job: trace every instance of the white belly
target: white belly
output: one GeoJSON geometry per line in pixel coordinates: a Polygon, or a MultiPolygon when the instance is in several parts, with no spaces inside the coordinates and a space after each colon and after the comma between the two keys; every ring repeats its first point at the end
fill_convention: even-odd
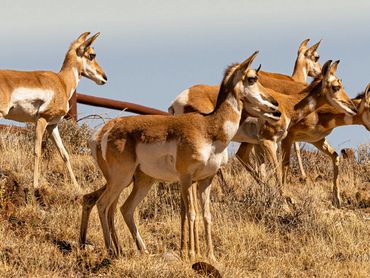
{"type": "MultiPolygon", "coordinates": [[[[139,143],[136,147],[137,162],[141,170],[146,174],[156,179],[171,182],[179,181],[180,175],[176,169],[176,163],[177,159],[183,159],[177,155],[177,143],[175,140],[170,142],[165,142],[149,144],[145,144],[139,143]]],[[[226,147],[216,141],[214,144],[204,144],[204,145],[201,151],[201,159],[188,167],[188,172],[192,177],[194,181],[206,178],[217,173],[216,172],[222,165],[227,163],[228,155],[226,147]]]]}
{"type": "Polygon", "coordinates": [[[26,88],[17,88],[12,92],[10,101],[8,114],[4,118],[27,122],[33,121],[37,118],[38,114],[44,112],[48,107],[54,96],[54,92],[51,90],[46,90],[26,88]]]}
{"type": "Polygon", "coordinates": [[[177,146],[175,140],[170,142],[164,142],[149,144],[145,144],[139,143],[136,147],[137,162],[141,170],[146,174],[154,178],[159,180],[170,181],[178,181],[179,178],[176,169],[176,164],[177,146]]]}

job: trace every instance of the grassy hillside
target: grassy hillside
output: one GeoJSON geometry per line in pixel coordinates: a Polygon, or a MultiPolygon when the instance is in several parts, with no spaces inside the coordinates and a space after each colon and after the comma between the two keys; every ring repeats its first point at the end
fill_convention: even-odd
{"type": "MultiPolygon", "coordinates": [[[[212,195],[213,237],[217,262],[213,264],[224,277],[298,277],[339,277],[343,276],[370,277],[370,145],[362,145],[357,151],[357,158],[345,160],[340,169],[340,181],[344,207],[336,210],[331,204],[331,161],[317,152],[303,152],[304,164],[309,176],[308,182],[300,182],[297,166],[294,160],[289,183],[283,192],[295,200],[295,208],[287,207],[277,192],[276,186],[270,182],[263,185],[256,184],[238,161],[233,158],[223,170],[225,184],[218,177],[214,182],[212,195]]],[[[40,183],[42,187],[43,204],[35,203],[27,189],[31,186],[33,175],[33,132],[31,126],[28,133],[16,134],[5,131],[0,131],[0,223],[0,277],[36,276],[41,277],[82,276],[145,277],[199,277],[191,268],[191,262],[178,260],[180,240],[180,193],[177,185],[161,183],[155,185],[138,209],[136,215],[139,228],[151,255],[139,254],[119,211],[116,218],[116,224],[125,255],[118,259],[110,259],[105,250],[99,220],[95,209],[93,211],[88,232],[88,241],[91,243],[85,251],[78,248],[78,239],[81,209],[81,197],[70,182],[67,171],[56,150],[49,140],[45,141],[40,183]]],[[[70,155],[77,179],[86,194],[104,185],[104,181],[86,147],[88,127],[78,127],[69,122],[62,122],[61,132],[70,155]]],[[[120,203],[128,196],[130,188],[123,191],[120,203]]],[[[201,241],[201,248],[205,254],[205,242],[201,241]]],[[[203,240],[203,226],[201,221],[201,235],[203,240]]]]}

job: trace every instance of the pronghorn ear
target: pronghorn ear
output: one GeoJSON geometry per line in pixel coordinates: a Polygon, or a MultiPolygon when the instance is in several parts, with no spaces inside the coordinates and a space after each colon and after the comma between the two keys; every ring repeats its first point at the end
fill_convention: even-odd
{"type": "Polygon", "coordinates": [[[332,62],[332,60],[327,60],[329,61],[326,61],[322,67],[322,76],[325,78],[327,78],[330,72],[329,69],[332,62]]]}
{"type": "Polygon", "coordinates": [[[309,38],[307,39],[306,39],[302,42],[301,43],[298,50],[298,54],[299,54],[303,51],[307,49],[307,45],[310,40],[309,38]]]}
{"type": "Polygon", "coordinates": [[[78,42],[83,43],[86,39],[90,33],[91,32],[85,32],[81,34],[76,40],[78,42]]]}
{"type": "Polygon", "coordinates": [[[255,58],[259,52],[260,51],[255,51],[254,53],[239,65],[239,70],[244,72],[244,71],[248,69],[255,58]]]}
{"type": "Polygon", "coordinates": [[[338,60],[334,62],[330,67],[330,74],[333,75],[336,73],[338,64],[340,63],[340,60],[338,60]]]}
{"type": "Polygon", "coordinates": [[[308,51],[310,51],[312,53],[316,51],[317,51],[318,48],[322,40],[321,38],[321,40],[309,48],[308,51]]]}
{"type": "Polygon", "coordinates": [[[367,102],[370,106],[370,83],[369,83],[366,88],[364,94],[365,94],[365,98],[366,104],[367,102]]]}
{"type": "Polygon", "coordinates": [[[88,39],[83,42],[77,49],[77,55],[81,57],[82,57],[85,52],[91,45],[100,34],[100,32],[97,33],[88,39]]]}

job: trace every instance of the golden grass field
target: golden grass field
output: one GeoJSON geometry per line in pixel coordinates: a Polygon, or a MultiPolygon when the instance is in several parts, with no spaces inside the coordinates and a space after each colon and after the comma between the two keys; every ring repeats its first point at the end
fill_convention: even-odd
{"type": "MultiPolygon", "coordinates": [[[[300,182],[297,165],[293,158],[289,183],[284,189],[285,194],[295,199],[295,208],[285,206],[284,200],[277,192],[276,186],[270,182],[259,186],[234,158],[223,170],[225,185],[217,177],[212,188],[213,239],[218,262],[212,263],[224,277],[370,277],[370,145],[362,145],[356,150],[358,158],[343,161],[340,168],[340,180],[343,203],[343,209],[336,209],[331,204],[331,163],[328,158],[316,152],[303,151],[304,166],[309,176],[308,182],[300,182]]],[[[119,212],[116,216],[116,225],[125,256],[117,259],[110,258],[105,250],[102,233],[96,210],[92,212],[88,234],[89,246],[84,250],[79,249],[78,240],[81,211],[81,196],[75,190],[70,182],[66,168],[50,140],[45,141],[40,182],[44,201],[42,206],[33,199],[31,192],[23,189],[30,188],[33,178],[33,129],[29,127],[29,132],[18,134],[5,131],[0,131],[0,171],[0,192],[0,277],[70,277],[93,276],[122,277],[202,277],[191,269],[192,262],[178,260],[180,241],[180,193],[176,184],[157,183],[136,211],[136,218],[142,235],[151,255],[140,255],[119,212]]],[[[73,123],[64,121],[61,125],[61,133],[70,156],[77,179],[86,194],[104,185],[104,180],[85,145],[89,130],[86,126],[78,127],[73,123]]],[[[202,222],[200,222],[201,248],[205,255],[205,248],[202,222]]],[[[121,197],[121,204],[131,189],[125,189],[121,197]]],[[[204,256],[196,261],[208,261],[204,256]]]]}

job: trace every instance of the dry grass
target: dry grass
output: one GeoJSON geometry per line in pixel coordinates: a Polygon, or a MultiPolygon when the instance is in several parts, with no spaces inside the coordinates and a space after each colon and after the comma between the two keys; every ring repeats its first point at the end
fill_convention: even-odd
{"type": "MultiPolygon", "coordinates": [[[[236,160],[231,160],[223,172],[227,185],[222,185],[217,178],[212,191],[213,235],[216,255],[218,262],[214,264],[225,277],[267,277],[296,276],[338,277],[343,276],[368,277],[370,272],[370,229],[369,225],[370,145],[363,145],[357,151],[357,160],[346,161],[341,168],[341,183],[345,208],[339,210],[331,207],[331,181],[330,160],[316,152],[304,152],[304,163],[310,178],[306,183],[301,183],[297,174],[298,169],[294,160],[290,183],[284,191],[296,201],[296,208],[286,208],[274,185],[267,184],[263,186],[256,184],[236,160]]],[[[118,259],[110,259],[105,252],[99,221],[95,209],[92,214],[87,238],[92,245],[86,250],[79,250],[78,245],[81,198],[70,183],[67,171],[55,149],[46,142],[40,182],[45,200],[45,207],[32,203],[29,192],[22,195],[22,188],[31,186],[33,164],[32,147],[33,143],[31,133],[15,134],[2,131],[0,135],[0,169],[12,171],[18,183],[14,183],[8,173],[0,174],[0,277],[36,276],[41,277],[85,276],[142,277],[199,277],[191,268],[191,263],[175,259],[168,261],[163,254],[179,254],[180,211],[178,187],[174,184],[156,184],[140,206],[136,215],[140,231],[152,255],[144,256],[137,252],[135,245],[121,216],[117,215],[117,227],[125,255],[118,259]],[[15,201],[6,194],[7,186],[19,193],[27,202],[15,201]]],[[[66,142],[72,142],[66,146],[71,154],[73,167],[78,181],[86,193],[101,186],[104,182],[85,146],[88,127],[79,128],[65,121],[61,129],[66,142]]],[[[131,190],[124,190],[121,203],[131,190]]],[[[204,242],[200,247],[205,251],[204,242]]]]}

